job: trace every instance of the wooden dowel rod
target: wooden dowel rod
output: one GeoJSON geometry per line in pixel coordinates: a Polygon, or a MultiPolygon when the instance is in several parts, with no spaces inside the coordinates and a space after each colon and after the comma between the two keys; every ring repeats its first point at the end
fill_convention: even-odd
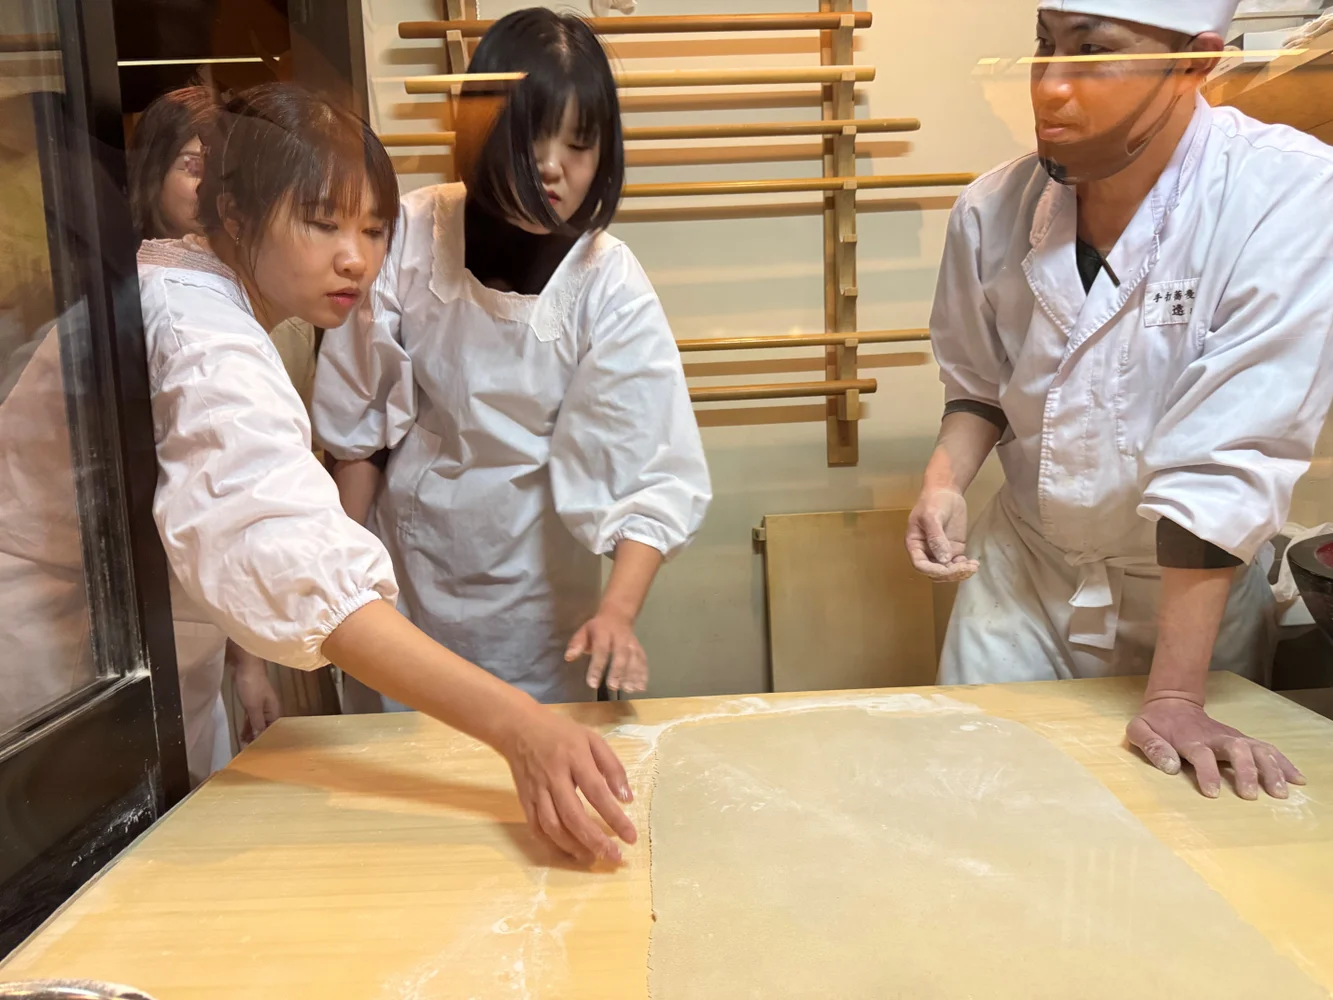
{"type": "MultiPolygon", "coordinates": [[[[770,68],[711,70],[620,71],[615,74],[617,85],[622,88],[674,87],[817,83],[858,82],[869,82],[875,78],[875,67],[867,66],[836,65],[800,68],[770,68]]],[[[409,79],[404,82],[407,94],[434,94],[449,93],[455,85],[485,81],[503,76],[507,82],[513,74],[448,74],[409,79]]]]}
{"type": "Polygon", "coordinates": [[[752,180],[711,182],[690,182],[626,185],[623,193],[625,197],[663,197],[709,195],[833,191],[852,189],[860,190],[927,187],[966,186],[976,179],[976,175],[969,173],[928,174],[752,180]]]}
{"type": "MultiPolygon", "coordinates": [[[[855,127],[859,133],[890,133],[920,130],[920,120],[912,118],[890,119],[875,119],[793,122],[745,123],[656,127],[629,127],[624,129],[624,138],[629,141],[711,139],[841,134],[848,127],[855,127]]],[[[386,147],[451,145],[455,142],[455,132],[384,133],[379,137],[386,147]]]]}
{"type": "Polygon", "coordinates": [[[876,119],[787,122],[735,123],[678,126],[625,128],[626,140],[680,140],[689,139],[769,137],[842,134],[846,128],[853,127],[860,133],[884,133],[916,131],[921,128],[920,120],[913,118],[882,118],[876,119]]]}
{"type": "MultiPolygon", "coordinates": [[[[591,18],[587,21],[596,33],[603,35],[743,31],[832,30],[845,26],[842,14],[812,13],[652,16],[591,18]]],[[[399,36],[404,39],[424,39],[445,38],[449,31],[459,31],[465,39],[482,36],[494,24],[492,20],[458,21],[414,21],[399,23],[399,36]]],[[[851,16],[851,28],[868,29],[874,21],[871,12],[857,12],[851,16]]]]}
{"type": "Polygon", "coordinates": [[[930,332],[928,328],[913,329],[866,331],[851,333],[835,333],[725,338],[712,338],[681,340],[676,342],[680,352],[697,352],[825,346],[839,346],[853,340],[859,344],[905,343],[930,340],[930,332]]]}
{"type": "Polygon", "coordinates": [[[456,138],[456,132],[419,132],[382,134],[378,136],[385,148],[454,145],[456,138]]]}
{"type": "Polygon", "coordinates": [[[798,382],[710,388],[694,388],[690,390],[691,402],[711,402],[840,396],[852,391],[869,394],[877,391],[877,381],[873,379],[858,379],[809,382],[798,382]]]}

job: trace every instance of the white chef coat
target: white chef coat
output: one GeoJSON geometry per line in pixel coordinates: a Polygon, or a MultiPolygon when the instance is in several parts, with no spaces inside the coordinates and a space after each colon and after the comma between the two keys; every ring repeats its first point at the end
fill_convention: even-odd
{"type": "Polygon", "coordinates": [[[302,402],[234,275],[196,238],[147,242],[139,250],[140,283],[159,471],[154,514],[173,575],[173,606],[177,619],[213,623],[250,653],[299,670],[325,666],[322,642],[351,613],[375,599],[396,600],[398,591],[384,546],[343,514],[335,485],[311,452],[310,426],[302,402]]]}
{"type": "MultiPolygon", "coordinates": [[[[1164,516],[1251,565],[1284,522],[1294,484],[1306,469],[1333,394],[1333,227],[1319,224],[1333,204],[1333,149],[1290,128],[1260,124],[1229,108],[1211,108],[1200,98],[1188,133],[1107,260],[1122,282],[1117,289],[1104,269],[1086,294],[1075,264],[1076,193],[1050,180],[1031,154],[985,175],[964,192],[952,213],[931,324],[947,400],[973,400],[1002,408],[1010,424],[997,449],[1006,476],[1001,495],[973,530],[969,545],[982,569],[961,587],[940,663],[946,683],[1091,675],[1147,669],[1155,636],[1155,521],[1164,516]]],[[[1272,599],[1251,568],[1238,574],[1228,613],[1232,640],[1217,642],[1213,663],[1252,674],[1260,670],[1272,599]]]]}
{"type": "Polygon", "coordinates": [[[600,557],[628,538],[674,556],[698,531],[711,496],[708,472],[679,357],[665,315],[646,275],[626,245],[605,233],[581,236],[539,295],[502,292],[483,286],[464,266],[464,190],[461,184],[421,188],[404,198],[394,247],[379,278],[370,308],[325,336],[317,369],[313,417],[317,441],[337,459],[364,459],[384,448],[394,448],[370,523],[392,554],[403,589],[400,610],[441,643],[543,701],[587,698],[580,664],[565,664],[563,653],[574,631],[595,613],[600,597],[600,557]]]}

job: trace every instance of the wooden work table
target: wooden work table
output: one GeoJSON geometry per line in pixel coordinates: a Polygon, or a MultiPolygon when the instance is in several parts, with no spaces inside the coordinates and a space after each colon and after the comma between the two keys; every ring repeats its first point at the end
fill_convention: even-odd
{"type": "MultiPolygon", "coordinates": [[[[434,997],[644,998],[651,921],[647,829],[653,763],[641,738],[612,737],[639,796],[631,812],[642,835],[620,869],[588,872],[558,864],[530,839],[503,760],[478,744],[418,715],[285,719],[157,825],[0,966],[0,979],[89,978],[128,984],[164,1000],[289,998],[419,1000],[434,997]]],[[[1159,838],[1195,868],[1242,916],[1317,982],[1333,991],[1333,723],[1229,674],[1212,678],[1210,708],[1218,718],[1278,744],[1303,768],[1311,783],[1287,801],[1204,800],[1186,778],[1157,774],[1123,746],[1123,727],[1136,704],[1140,681],[1114,680],[911,691],[929,697],[938,693],[1027,725],[1087,767],[1159,838]]],[[[699,698],[590,705],[569,709],[581,720],[607,729],[620,724],[653,725],[686,716],[754,710],[753,699],[699,698]]],[[[828,696],[765,696],[767,702],[828,696]]]]}

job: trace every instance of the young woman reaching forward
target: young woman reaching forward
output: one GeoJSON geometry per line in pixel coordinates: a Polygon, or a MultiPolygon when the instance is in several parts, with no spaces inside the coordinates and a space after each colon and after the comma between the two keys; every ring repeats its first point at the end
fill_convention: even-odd
{"type": "Polygon", "coordinates": [[[582,859],[619,857],[619,850],[579,802],[579,790],[618,835],[632,843],[636,832],[616,802],[631,797],[623,769],[604,741],[433,642],[393,609],[398,590],[387,553],[377,539],[342,513],[336,487],[311,452],[307,415],[266,332],[291,315],[321,327],[337,327],[362,304],[394,239],[398,187],[387,155],[365,123],[290,85],[272,84],[251,91],[229,104],[206,152],[199,215],[206,236],[145,243],[140,251],[140,278],[160,473],[155,502],[155,517],[172,568],[175,602],[200,606],[230,637],[257,656],[305,670],[333,661],[354,677],[493,746],[507,758],[531,827],[563,850],[582,859]]]}

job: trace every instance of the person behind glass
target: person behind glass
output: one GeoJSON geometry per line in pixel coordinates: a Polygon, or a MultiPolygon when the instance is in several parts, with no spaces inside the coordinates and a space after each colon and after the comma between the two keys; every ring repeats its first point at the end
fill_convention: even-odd
{"type": "Polygon", "coordinates": [[[465,183],[425,187],[404,197],[398,241],[373,292],[372,309],[326,335],[317,371],[313,418],[317,439],[332,457],[346,510],[385,541],[404,585],[400,607],[428,634],[544,702],[586,699],[604,677],[610,690],[643,691],[648,667],[633,626],[659,565],[686,545],[700,526],[711,496],[708,472],[679,357],[662,305],[631,250],[605,232],[622,195],[624,154],[615,81],[600,42],[584,20],[538,8],[511,13],[490,28],[474,53],[469,72],[525,74],[498,99],[465,95],[457,152],[465,183]],[[601,586],[602,555],[615,559],[605,591],[601,586]],[[383,487],[374,455],[390,448],[383,487]]]}
{"type": "MultiPolygon", "coordinates": [[[[201,139],[213,129],[219,109],[215,91],[197,85],[169,92],[152,102],[137,121],[129,154],[130,202],[136,228],[143,239],[174,239],[202,232],[198,218],[198,189],[203,173],[204,151],[201,139]]],[[[269,679],[267,664],[230,641],[208,620],[191,621],[177,613],[174,625],[190,777],[197,784],[231,758],[231,738],[221,691],[225,663],[231,663],[238,697],[245,712],[244,737],[251,740],[281,715],[281,702],[269,679]]]]}
{"type": "MultiPolygon", "coordinates": [[[[141,239],[167,239],[200,232],[197,217],[197,190],[202,177],[204,152],[201,138],[216,113],[218,94],[206,86],[191,86],[166,93],[151,103],[136,122],[129,158],[131,209],[141,239]]],[[[314,374],[314,329],[293,316],[270,333],[291,378],[308,409],[314,374]]]]}
{"type": "Polygon", "coordinates": [[[964,683],[1148,674],[1144,699],[1126,734],[1152,764],[1171,774],[1190,762],[1204,795],[1220,794],[1219,760],[1230,764],[1240,796],[1285,795],[1300,773],[1277,749],[1214,720],[1204,709],[1209,667],[1261,678],[1271,653],[1273,598],[1263,563],[1269,540],[1280,530],[1333,398],[1333,225],[1333,149],[1306,135],[1209,105],[1198,92],[1222,49],[1238,0],[1040,0],[1031,87],[1039,150],[985,174],[961,195],[951,217],[930,328],[947,398],[939,440],[910,522],[907,545],[917,568],[934,579],[963,579],[941,655],[941,682],[964,683]],[[1006,480],[969,533],[964,491],[996,444],[1006,480]]]}
{"type": "Polygon", "coordinates": [[[163,94],[150,104],[136,122],[129,154],[130,202],[135,224],[141,239],[173,239],[198,230],[197,211],[197,191],[203,171],[202,136],[208,131],[217,112],[217,94],[205,86],[191,86],[163,94]]]}
{"type": "Polygon", "coordinates": [[[308,416],[267,333],[291,315],[323,328],[339,327],[362,306],[396,234],[398,186],[387,152],[361,120],[290,84],[267,84],[242,94],[227,105],[207,142],[199,215],[204,234],[171,241],[147,241],[138,253],[159,473],[153,511],[173,575],[173,602],[208,617],[254,655],[297,669],[316,669],[333,660],[349,675],[493,746],[507,759],[528,821],[537,834],[579,859],[619,858],[619,848],[580,803],[579,791],[623,840],[634,842],[635,829],[616,802],[631,799],[624,769],[603,740],[432,641],[395,610],[398,588],[385,546],[342,511],[337,488],[312,451],[308,416]]]}

